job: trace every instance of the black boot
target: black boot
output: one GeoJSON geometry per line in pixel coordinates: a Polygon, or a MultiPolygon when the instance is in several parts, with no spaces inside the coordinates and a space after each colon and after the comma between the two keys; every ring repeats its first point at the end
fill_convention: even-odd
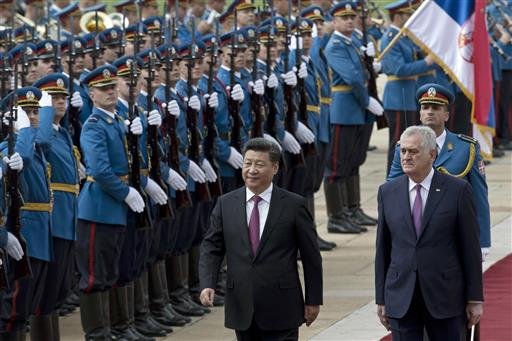
{"type": "Polygon", "coordinates": [[[128,295],[128,289],[127,285],[122,287],[112,288],[110,291],[110,314],[112,334],[121,340],[130,341],[137,341],[142,339],[134,332],[134,328],[131,324],[128,295]]]}
{"type": "Polygon", "coordinates": [[[131,333],[137,336],[137,340],[144,341],[156,341],[153,337],[146,336],[142,334],[137,330],[135,326],[134,307],[134,284],[135,283],[131,282],[126,285],[127,297],[128,317],[129,315],[128,321],[129,321],[128,325],[128,329],[130,329],[131,333]]]}
{"type": "Polygon", "coordinates": [[[30,337],[31,341],[53,340],[52,317],[49,313],[48,315],[37,315],[39,316],[34,315],[30,316],[29,320],[30,324],[30,337]]]}
{"type": "Polygon", "coordinates": [[[135,279],[134,292],[134,305],[135,327],[138,332],[148,337],[164,337],[167,333],[166,329],[159,325],[155,324],[153,319],[151,317],[149,310],[149,305],[146,301],[146,297],[144,285],[145,285],[144,277],[147,277],[147,272],[144,272],[140,278],[135,279]]]}
{"type": "Polygon", "coordinates": [[[359,175],[348,177],[347,182],[347,187],[348,205],[352,219],[359,225],[364,225],[373,226],[377,224],[377,220],[365,214],[361,208],[360,195],[360,179],[359,175]]]}
{"type": "MultiPolygon", "coordinates": [[[[109,314],[104,308],[104,296],[102,292],[94,292],[96,293],[86,294],[82,293],[80,296],[80,313],[82,326],[85,333],[85,340],[98,341],[109,340],[111,334],[110,331],[110,323],[109,314]]],[[[106,303],[108,307],[108,301],[106,303]]]]}
{"type": "Polygon", "coordinates": [[[26,339],[26,335],[25,330],[20,330],[16,331],[8,332],[0,334],[0,340],[3,341],[25,341],[26,339]]]}
{"type": "Polygon", "coordinates": [[[327,230],[331,233],[351,233],[356,234],[361,232],[360,227],[351,223],[349,219],[347,211],[344,206],[344,197],[342,194],[342,181],[337,181],[332,183],[328,181],[324,181],[324,190],[328,217],[327,230]]]}
{"type": "Polygon", "coordinates": [[[52,341],[60,341],[60,334],[59,319],[59,315],[58,311],[53,311],[51,315],[51,319],[52,327],[53,337],[52,341]]]}
{"type": "Polygon", "coordinates": [[[169,292],[167,280],[167,273],[166,262],[167,261],[163,260],[159,262],[158,261],[160,279],[163,293],[165,300],[166,304],[164,308],[168,313],[171,319],[175,326],[182,326],[193,321],[189,317],[181,315],[173,309],[172,305],[170,302],[169,292]]]}

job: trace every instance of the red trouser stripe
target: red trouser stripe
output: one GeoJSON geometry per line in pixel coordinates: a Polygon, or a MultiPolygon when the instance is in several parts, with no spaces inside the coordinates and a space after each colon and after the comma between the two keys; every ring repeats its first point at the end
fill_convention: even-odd
{"type": "Polygon", "coordinates": [[[91,292],[93,288],[95,276],[94,277],[95,271],[94,273],[95,257],[95,237],[96,223],[92,222],[90,227],[89,248],[89,262],[88,260],[89,271],[88,286],[85,291],[87,293],[91,292]]]}

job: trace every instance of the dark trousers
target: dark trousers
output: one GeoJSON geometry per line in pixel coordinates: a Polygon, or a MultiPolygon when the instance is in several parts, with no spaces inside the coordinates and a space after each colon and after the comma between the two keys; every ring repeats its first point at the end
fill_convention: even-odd
{"type": "Polygon", "coordinates": [[[512,133],[512,126],[511,122],[512,118],[512,97],[510,94],[512,87],[512,70],[503,70],[502,75],[502,79],[500,83],[500,95],[498,99],[498,105],[495,109],[496,113],[496,134],[499,139],[501,143],[506,143],[510,141],[512,133]]]}
{"type": "Polygon", "coordinates": [[[289,329],[285,330],[261,330],[253,318],[251,326],[246,331],[240,331],[236,330],[235,333],[238,341],[293,341],[298,340],[298,334],[299,336],[298,328],[289,329]]]}
{"type": "Polygon", "coordinates": [[[387,174],[388,174],[394,157],[394,153],[396,144],[399,140],[402,133],[407,127],[420,124],[419,115],[417,111],[389,110],[385,110],[384,114],[387,120],[389,129],[389,135],[387,167],[387,174]]]}
{"type": "Polygon", "coordinates": [[[443,341],[447,340],[460,341],[465,340],[466,330],[465,326],[466,320],[463,310],[460,315],[455,317],[443,319],[437,319],[431,316],[425,304],[418,281],[416,281],[416,285],[413,297],[409,309],[405,315],[401,319],[388,318],[391,326],[392,336],[394,341],[424,341],[424,329],[427,332],[429,341],[443,341]]]}

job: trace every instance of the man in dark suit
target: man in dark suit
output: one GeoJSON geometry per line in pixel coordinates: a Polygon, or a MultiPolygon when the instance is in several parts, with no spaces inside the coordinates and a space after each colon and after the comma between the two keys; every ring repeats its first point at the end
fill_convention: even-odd
{"type": "Polygon", "coordinates": [[[400,152],[401,164],[405,174],[382,185],[378,192],[379,215],[376,248],[375,271],[376,300],[380,321],[387,329],[391,329],[394,339],[423,341],[423,330],[426,329],[430,340],[460,340],[465,334],[464,322],[470,327],[478,322],[483,312],[483,303],[481,256],[479,244],[479,232],[471,186],[467,182],[434,170],[433,165],[436,158],[436,135],[430,127],[412,126],[405,130],[400,139],[400,152]]]}
{"type": "Polygon", "coordinates": [[[201,246],[200,268],[201,302],[209,307],[213,303],[218,271],[225,254],[227,259],[227,289],[225,299],[225,327],[236,330],[237,340],[298,340],[298,326],[305,322],[309,326],[317,317],[322,300],[322,263],[313,222],[304,198],[273,185],[272,180],[279,168],[280,150],[276,144],[262,138],[256,138],[247,142],[244,151],[244,161],[242,171],[245,186],[219,197],[211,215],[209,229],[201,246]],[[299,250],[304,272],[305,296],[302,291],[297,266],[297,257],[299,250]]]}

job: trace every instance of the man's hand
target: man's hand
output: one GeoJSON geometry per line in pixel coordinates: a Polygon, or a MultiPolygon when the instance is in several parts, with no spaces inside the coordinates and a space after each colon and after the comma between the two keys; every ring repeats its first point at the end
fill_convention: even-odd
{"type": "Polygon", "coordinates": [[[377,309],[378,316],[382,325],[389,331],[390,329],[390,325],[385,312],[385,306],[383,305],[379,305],[378,304],[377,309]]]}
{"type": "Polygon", "coordinates": [[[215,295],[215,290],[211,288],[206,288],[202,290],[200,294],[200,300],[203,305],[209,307],[213,306],[214,299],[215,295]]]}
{"type": "Polygon", "coordinates": [[[320,306],[316,305],[305,305],[305,313],[304,313],[306,321],[306,324],[308,327],[314,322],[318,315],[320,310],[320,306]]]}
{"type": "Polygon", "coordinates": [[[480,320],[483,314],[483,303],[468,303],[466,306],[466,313],[468,322],[467,326],[469,330],[472,326],[477,324],[480,320]]]}

